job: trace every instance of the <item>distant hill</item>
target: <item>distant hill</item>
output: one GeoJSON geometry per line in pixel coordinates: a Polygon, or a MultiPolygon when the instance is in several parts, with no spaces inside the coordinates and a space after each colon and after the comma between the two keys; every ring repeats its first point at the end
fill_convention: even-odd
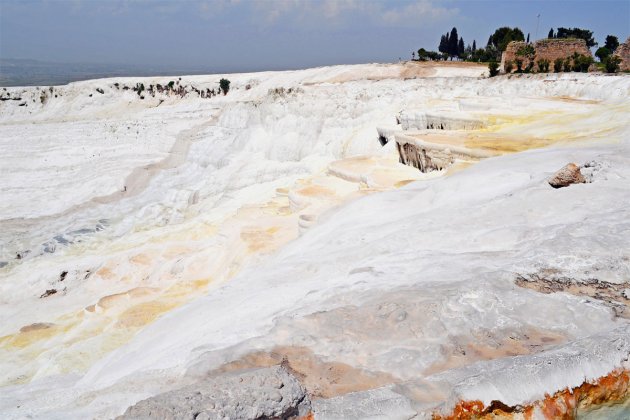
{"type": "Polygon", "coordinates": [[[42,61],[30,59],[0,59],[0,87],[17,86],[61,85],[76,81],[109,77],[132,76],[176,75],[187,74],[205,74],[217,72],[217,69],[203,68],[171,68],[151,66],[139,66],[115,64],[71,63],[61,63],[42,61]]]}

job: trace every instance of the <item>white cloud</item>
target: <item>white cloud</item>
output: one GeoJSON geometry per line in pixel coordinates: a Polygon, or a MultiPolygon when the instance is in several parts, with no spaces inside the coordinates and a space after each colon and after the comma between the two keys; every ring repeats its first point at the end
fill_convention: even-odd
{"type": "Polygon", "coordinates": [[[382,17],[384,23],[393,24],[416,23],[430,20],[432,21],[452,17],[459,13],[459,9],[455,8],[450,8],[439,6],[428,0],[419,0],[403,7],[390,9],[385,12],[382,17]]]}
{"type": "Polygon", "coordinates": [[[385,25],[394,25],[417,24],[423,22],[445,19],[459,15],[459,9],[442,6],[433,0],[420,0],[408,2],[399,1],[391,2],[384,0],[251,0],[245,3],[252,5],[258,18],[268,24],[278,23],[283,18],[295,19],[299,21],[307,19],[329,20],[329,24],[343,19],[368,18],[385,25]]]}

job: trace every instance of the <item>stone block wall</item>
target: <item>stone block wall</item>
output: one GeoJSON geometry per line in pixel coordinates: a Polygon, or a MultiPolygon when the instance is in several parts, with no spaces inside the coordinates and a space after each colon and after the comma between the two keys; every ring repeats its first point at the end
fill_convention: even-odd
{"type": "MultiPolygon", "coordinates": [[[[564,59],[576,53],[593,57],[591,52],[586,45],[586,42],[582,39],[543,39],[533,43],[535,54],[534,63],[541,59],[545,59],[549,60],[551,70],[553,67],[553,62],[558,58],[564,59]]],[[[504,71],[505,62],[509,60],[514,63],[516,58],[518,49],[526,45],[526,43],[521,41],[514,41],[509,43],[505,51],[502,55],[501,66],[501,70],[504,71]]]]}
{"type": "Polygon", "coordinates": [[[629,36],[627,40],[623,44],[619,45],[614,54],[616,56],[621,57],[620,70],[623,71],[630,71],[630,37],[629,36]]]}

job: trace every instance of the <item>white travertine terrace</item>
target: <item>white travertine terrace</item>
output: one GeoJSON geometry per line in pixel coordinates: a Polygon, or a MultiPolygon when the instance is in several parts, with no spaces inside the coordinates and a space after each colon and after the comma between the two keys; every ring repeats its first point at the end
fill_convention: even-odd
{"type": "Polygon", "coordinates": [[[278,348],[307,349],[322,363],[337,363],[375,380],[370,388],[350,386],[313,402],[315,418],[360,417],[384,398],[400,398],[401,416],[446,413],[460,400],[500,401],[508,405],[524,404],[629,366],[630,325],[618,308],[629,303],[622,297],[611,302],[570,292],[545,293],[515,285],[516,277],[548,272],[580,282],[595,278],[622,290],[630,288],[630,126],[630,78],[622,75],[562,74],[486,79],[481,67],[404,64],[340,66],[295,71],[229,75],[233,87],[228,95],[211,98],[146,96],[144,100],[113,85],[164,84],[173,79],[186,86],[215,89],[222,75],[92,80],[53,88],[57,95],[40,104],[41,88],[6,88],[22,100],[0,102],[0,244],[0,409],[3,418],[105,418],[117,416],[139,400],[186,385],[227,364],[278,348]],[[455,151],[455,166],[424,174],[400,163],[395,144],[401,141],[455,151]],[[590,182],[554,191],[545,180],[564,164],[596,161],[590,182]],[[436,122],[443,111],[446,130],[401,131],[395,119],[406,110],[436,122]],[[455,121],[480,121],[458,126],[455,121]]]}

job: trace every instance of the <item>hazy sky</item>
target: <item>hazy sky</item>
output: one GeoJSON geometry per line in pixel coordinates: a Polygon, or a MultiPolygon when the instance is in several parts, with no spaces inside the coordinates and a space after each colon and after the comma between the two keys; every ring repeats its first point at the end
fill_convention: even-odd
{"type": "Polygon", "coordinates": [[[602,44],[606,34],[614,34],[623,42],[630,34],[630,0],[605,1],[601,0],[535,1],[503,0],[499,1],[377,0],[42,0],[0,0],[0,58],[27,58],[60,62],[114,63],[185,68],[201,67],[226,71],[296,68],[339,63],[384,62],[410,58],[411,52],[421,47],[436,50],[441,34],[456,26],[467,44],[476,38],[478,46],[485,46],[489,35],[499,26],[517,26],[535,38],[537,15],[541,13],[538,37],[545,37],[551,27],[583,27],[594,31],[596,40],[602,44]]]}

